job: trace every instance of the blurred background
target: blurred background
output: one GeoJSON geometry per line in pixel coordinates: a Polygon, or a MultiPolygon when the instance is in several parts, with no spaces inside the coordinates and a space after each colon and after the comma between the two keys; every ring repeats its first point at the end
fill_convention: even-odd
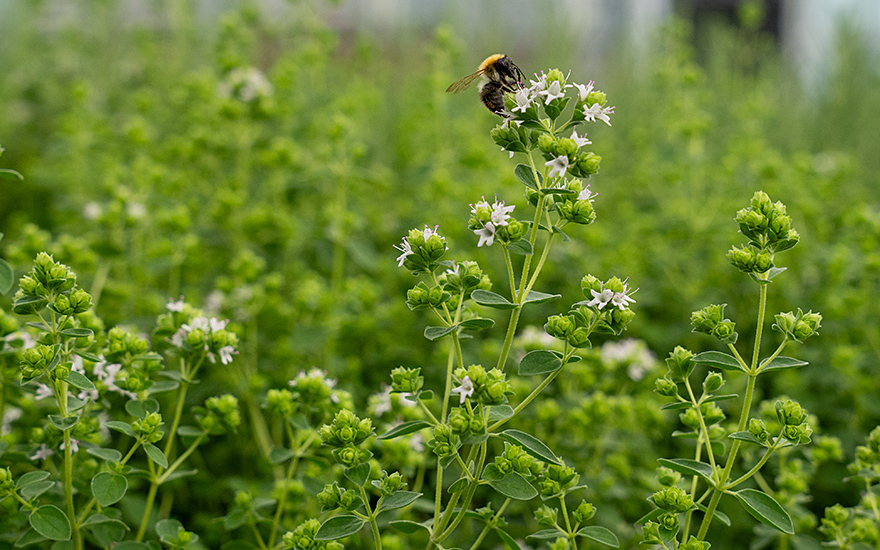
{"type": "MultiPolygon", "coordinates": [[[[631,538],[653,484],[654,457],[690,454],[688,444],[667,437],[680,424],[651,391],[663,359],[676,344],[701,352],[718,344],[689,330],[690,313],[710,303],[726,303],[745,345],[753,331],[758,289],[725,260],[729,246],[745,243],[732,219],[758,189],[785,203],[802,242],[782,260],[789,269],[772,284],[768,311],[813,310],[825,315],[820,336],[786,353],[811,361],[808,367],[764,379],[761,396],[790,395],[818,417],[819,432],[840,438],[845,456],[808,474],[775,464],[778,486],[789,491],[803,537],[782,541],[759,529],[741,534],[763,546],[813,548],[821,538],[814,528],[826,505],[857,502],[859,488],[841,482],[855,447],[880,420],[880,123],[880,3],[870,0],[735,1],[725,0],[406,1],[402,0],[283,1],[1,1],[0,9],[0,166],[24,173],[24,182],[0,180],[0,254],[22,274],[39,251],[47,250],[76,270],[108,327],[120,323],[148,332],[169,298],[181,296],[231,320],[243,338],[241,362],[250,374],[220,373],[197,389],[203,396],[232,388],[254,397],[313,366],[329,371],[362,407],[397,365],[422,366],[436,385],[447,351],[421,337],[426,318],[408,311],[403,301],[413,277],[396,267],[394,245],[413,227],[438,224],[450,243],[450,259],[476,259],[503,289],[505,272],[496,249],[478,249],[466,223],[470,203],[496,195],[526,210],[511,160],[487,136],[499,120],[480,105],[476,90],[453,96],[443,91],[492,53],[505,52],[528,74],[558,67],[578,83],[594,80],[616,108],[612,127],[590,127],[595,152],[603,157],[601,172],[591,180],[600,219],[554,250],[537,290],[562,293],[564,301],[526,311],[521,326],[541,327],[547,317],[579,299],[582,275],[627,277],[639,289],[628,348],[596,350],[567,387],[551,389],[550,400],[530,411],[528,421],[583,472],[601,511],[597,522],[631,538]],[[803,473],[810,487],[785,486],[803,473]]],[[[467,344],[466,361],[491,363],[503,339],[497,328],[467,344]]],[[[206,495],[193,520],[206,522],[231,492],[225,485],[206,495]]],[[[240,448],[209,454],[208,471],[246,460],[240,448]]]]}

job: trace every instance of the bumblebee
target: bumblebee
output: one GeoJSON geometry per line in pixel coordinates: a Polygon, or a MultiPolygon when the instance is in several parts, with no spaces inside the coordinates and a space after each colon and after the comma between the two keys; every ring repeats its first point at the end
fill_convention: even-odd
{"type": "Polygon", "coordinates": [[[477,71],[455,82],[448,87],[445,92],[458,93],[470,87],[473,82],[482,76],[486,77],[486,82],[482,83],[479,89],[480,100],[490,111],[505,118],[504,94],[515,92],[517,88],[522,88],[522,81],[526,79],[520,69],[505,54],[495,54],[485,59],[480,65],[477,71]]]}

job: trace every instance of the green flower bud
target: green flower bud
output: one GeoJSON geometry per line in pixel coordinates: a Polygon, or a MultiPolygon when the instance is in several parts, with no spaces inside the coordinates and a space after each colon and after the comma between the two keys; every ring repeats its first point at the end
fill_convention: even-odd
{"type": "Polygon", "coordinates": [[[677,386],[676,382],[670,379],[666,378],[660,378],[655,381],[655,387],[654,391],[659,394],[668,397],[678,395],[677,386]]]}
{"type": "Polygon", "coordinates": [[[694,537],[692,534],[687,543],[685,543],[679,546],[679,550],[709,550],[710,546],[710,543],[704,541],[700,541],[694,537]]]}
{"type": "Polygon", "coordinates": [[[537,508],[534,512],[535,521],[542,527],[554,527],[557,523],[558,509],[552,508],[545,504],[537,508]]]}
{"type": "Polygon", "coordinates": [[[705,393],[711,393],[721,388],[725,382],[722,374],[718,372],[710,372],[706,377],[703,382],[703,389],[705,393]]]}
{"type": "Polygon", "coordinates": [[[751,200],[751,205],[752,209],[757,211],[768,217],[773,210],[773,203],[767,194],[762,191],[758,191],[753,196],[751,200]]]}
{"type": "Polygon", "coordinates": [[[724,420],[726,416],[720,407],[714,402],[707,403],[703,403],[700,407],[701,412],[707,426],[710,426],[724,420]]]}
{"type": "Polygon", "coordinates": [[[755,272],[756,256],[754,251],[747,247],[739,247],[733,246],[727,254],[727,256],[729,263],[741,271],[748,273],[755,272]]]}
{"type": "Polygon", "coordinates": [[[548,545],[548,550],[570,550],[571,546],[569,540],[564,537],[558,537],[554,542],[548,545]]]}
{"type": "Polygon", "coordinates": [[[585,327],[578,327],[567,339],[568,344],[576,348],[588,348],[592,346],[589,339],[589,330],[585,327]]]}
{"type": "Polygon", "coordinates": [[[587,177],[598,172],[602,158],[602,157],[591,152],[580,156],[577,160],[576,165],[576,169],[573,174],[578,177],[587,177]]]}
{"type": "Polygon", "coordinates": [[[700,418],[698,412],[693,408],[688,408],[683,412],[679,414],[680,419],[683,424],[689,428],[696,431],[700,428],[700,418]]]}
{"type": "Polygon", "coordinates": [[[392,370],[391,374],[392,382],[392,390],[398,392],[414,393],[418,391],[423,387],[424,379],[420,374],[420,368],[410,368],[399,367],[392,370]]]}
{"type": "Polygon", "coordinates": [[[660,526],[660,528],[666,531],[675,531],[679,528],[680,524],[679,518],[676,514],[672,513],[665,513],[658,517],[657,520],[660,526]]]}
{"type": "Polygon", "coordinates": [[[724,318],[723,314],[726,304],[714,304],[705,307],[698,311],[692,313],[691,318],[691,323],[693,327],[693,331],[702,333],[711,334],[715,330],[717,326],[724,318]]]}
{"type": "Polygon", "coordinates": [[[538,139],[538,143],[537,144],[539,149],[542,153],[557,156],[557,148],[556,150],[557,139],[553,137],[548,134],[541,134],[538,139]]]}
{"type": "Polygon", "coordinates": [[[6,468],[0,468],[0,494],[8,491],[14,488],[15,484],[11,471],[8,467],[6,468]]]}
{"type": "Polygon", "coordinates": [[[603,283],[599,279],[592,275],[588,274],[582,278],[580,286],[585,297],[589,299],[592,299],[591,291],[594,290],[600,293],[603,289],[603,283]]]}
{"type": "Polygon", "coordinates": [[[333,450],[332,453],[337,462],[347,468],[352,468],[357,466],[369,459],[370,453],[367,451],[359,449],[351,444],[347,446],[338,448],[333,450]]]}
{"type": "Polygon", "coordinates": [[[660,508],[674,514],[688,511],[694,507],[694,502],[692,496],[679,487],[673,485],[666,487],[654,493],[651,498],[652,502],[660,508]]]}
{"type": "Polygon", "coordinates": [[[549,317],[545,326],[545,332],[551,336],[560,339],[565,339],[573,334],[576,328],[577,328],[574,316],[568,315],[554,315],[549,317]]]}
{"type": "Polygon", "coordinates": [[[275,414],[283,416],[288,416],[293,414],[295,410],[295,405],[292,392],[285,389],[280,390],[270,389],[267,393],[267,408],[275,414]]]}
{"type": "Polygon", "coordinates": [[[752,418],[749,423],[749,433],[762,443],[768,442],[770,435],[769,431],[763,421],[758,419],[752,418]]]}
{"type": "Polygon", "coordinates": [[[449,425],[441,424],[435,427],[433,431],[433,439],[429,441],[427,445],[431,448],[436,455],[441,458],[455,454],[461,445],[460,437],[453,432],[452,428],[449,425]]]}
{"type": "Polygon", "coordinates": [[[668,369],[668,376],[674,381],[682,381],[689,377],[696,365],[692,361],[693,353],[678,345],[670,354],[666,361],[668,369]]]}
{"type": "Polygon", "coordinates": [[[557,156],[560,155],[568,156],[570,159],[578,151],[578,147],[575,141],[569,138],[559,138],[556,145],[556,150],[557,156]]]}
{"type": "Polygon", "coordinates": [[[356,510],[362,503],[356,491],[350,489],[343,492],[340,498],[339,506],[349,511],[356,510]]]}
{"type": "Polygon", "coordinates": [[[470,416],[465,408],[458,407],[457,408],[453,408],[450,414],[448,422],[454,433],[459,434],[465,434],[469,432],[470,428],[470,416]]]}
{"type": "Polygon", "coordinates": [[[813,431],[810,425],[806,423],[796,425],[784,425],[782,433],[783,437],[795,445],[805,444],[810,442],[811,436],[813,431]]]}
{"type": "Polygon", "coordinates": [[[380,483],[380,490],[384,495],[388,495],[405,487],[405,483],[400,473],[399,472],[395,472],[390,475],[383,471],[383,477],[380,483]]]}
{"type": "Polygon", "coordinates": [[[593,504],[582,500],[578,507],[574,510],[573,515],[576,522],[582,522],[590,520],[596,514],[596,510],[593,504]]]}
{"type": "Polygon", "coordinates": [[[790,400],[783,402],[778,400],[775,404],[775,408],[779,422],[784,425],[795,426],[805,423],[807,419],[807,413],[797,402],[790,400]]]}
{"type": "Polygon", "coordinates": [[[653,521],[649,521],[643,525],[642,530],[644,542],[651,544],[659,544],[663,542],[660,536],[659,531],[659,524],[653,521]]]}
{"type": "Polygon", "coordinates": [[[672,486],[676,484],[681,478],[681,474],[667,467],[661,467],[656,468],[657,477],[660,484],[666,487],[672,486]]]}
{"type": "Polygon", "coordinates": [[[322,506],[323,510],[334,510],[339,507],[341,492],[336,482],[332,484],[325,484],[323,489],[317,496],[318,501],[322,506]]]}
{"type": "Polygon", "coordinates": [[[599,90],[595,90],[590,92],[584,102],[587,107],[597,104],[601,105],[605,105],[607,101],[607,97],[605,93],[599,90]]]}
{"type": "Polygon", "coordinates": [[[769,270],[774,267],[774,263],[772,258],[769,254],[765,252],[761,252],[755,256],[754,272],[759,273],[763,273],[769,270]]]}
{"type": "Polygon", "coordinates": [[[710,334],[724,343],[735,343],[738,335],[735,331],[735,323],[728,320],[724,320],[717,324],[710,334]]]}
{"type": "Polygon", "coordinates": [[[55,380],[66,380],[69,376],[72,364],[71,362],[59,364],[52,372],[51,375],[55,380]]]}

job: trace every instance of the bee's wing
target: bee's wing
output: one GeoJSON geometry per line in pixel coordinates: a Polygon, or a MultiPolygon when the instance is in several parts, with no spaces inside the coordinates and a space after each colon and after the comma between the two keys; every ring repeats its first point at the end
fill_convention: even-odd
{"type": "Polygon", "coordinates": [[[461,79],[455,82],[449,86],[445,92],[458,93],[466,89],[478,78],[483,75],[484,71],[480,70],[461,79]]]}

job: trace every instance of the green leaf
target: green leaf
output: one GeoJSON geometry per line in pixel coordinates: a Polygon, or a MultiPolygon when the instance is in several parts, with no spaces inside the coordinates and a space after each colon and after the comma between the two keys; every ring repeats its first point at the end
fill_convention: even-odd
{"type": "Polygon", "coordinates": [[[21,475],[15,485],[16,489],[19,490],[30,485],[44,480],[51,476],[50,472],[42,471],[33,471],[21,475]]]}
{"type": "Polygon", "coordinates": [[[724,353],[716,351],[708,351],[699,354],[693,357],[692,361],[696,363],[706,364],[724,370],[734,370],[746,372],[745,369],[734,356],[724,353]]]}
{"type": "Polygon", "coordinates": [[[696,475],[702,477],[712,484],[712,479],[713,471],[711,465],[698,461],[690,459],[666,459],[662,458],[657,461],[662,465],[687,475],[696,475]]]}
{"type": "Polygon", "coordinates": [[[550,448],[545,445],[542,441],[527,433],[513,429],[509,429],[498,434],[501,438],[511,443],[522,446],[526,452],[537,459],[557,465],[563,465],[550,448]]]}
{"type": "Polygon", "coordinates": [[[85,527],[103,524],[113,524],[124,528],[125,530],[129,530],[129,528],[125,523],[120,520],[111,518],[99,513],[95,513],[90,516],[80,524],[80,527],[85,527]]]}
{"type": "Polygon", "coordinates": [[[55,506],[51,505],[44,505],[33,511],[28,518],[31,527],[39,534],[48,539],[58,541],[65,540],[69,540],[71,536],[71,526],[67,516],[62,510],[55,506]]]}
{"type": "Polygon", "coordinates": [[[155,527],[155,531],[162,541],[167,543],[176,538],[180,529],[183,529],[183,525],[179,520],[173,519],[163,519],[156,522],[155,527]]]}
{"type": "Polygon", "coordinates": [[[470,298],[477,304],[501,310],[509,310],[514,309],[518,306],[499,294],[487,290],[477,289],[472,292],[470,298]]]}
{"type": "Polygon", "coordinates": [[[8,293],[14,285],[14,271],[10,265],[4,260],[0,258],[0,295],[8,293]]]}
{"type": "Polygon", "coordinates": [[[508,251],[514,254],[526,256],[529,256],[533,254],[533,249],[531,245],[528,240],[524,239],[520,239],[510,243],[506,245],[508,251]]]}
{"type": "Polygon", "coordinates": [[[31,500],[37,497],[53,487],[54,485],[54,481],[48,480],[44,480],[29,485],[20,491],[21,496],[26,500],[31,500]]]}
{"type": "Polygon", "coordinates": [[[692,403],[687,401],[682,402],[680,401],[673,401],[675,402],[666,403],[659,408],[662,410],[681,410],[690,408],[694,407],[692,403]]]}
{"type": "Polygon", "coordinates": [[[494,320],[487,318],[473,318],[462,321],[458,324],[462,328],[472,330],[479,330],[483,329],[490,328],[496,324],[494,320]]]}
{"type": "Polygon", "coordinates": [[[514,538],[506,532],[501,529],[496,527],[495,531],[499,536],[504,544],[507,550],[520,550],[520,546],[519,546],[514,538]]]}
{"type": "Polygon", "coordinates": [[[574,195],[578,193],[572,190],[560,188],[547,188],[540,191],[542,195],[574,195]]]}
{"type": "Polygon", "coordinates": [[[415,533],[421,529],[430,530],[426,525],[414,521],[406,520],[393,520],[388,523],[389,526],[402,533],[409,534],[415,533]]]}
{"type": "Polygon", "coordinates": [[[159,448],[154,445],[150,443],[144,443],[143,446],[146,453],[151,460],[156,464],[164,468],[168,469],[168,461],[166,456],[159,448]]]}
{"type": "Polygon", "coordinates": [[[48,302],[45,296],[25,296],[15,301],[13,305],[13,311],[18,314],[25,315],[36,313],[45,308],[48,302]]]}
{"type": "Polygon", "coordinates": [[[93,383],[84,374],[74,371],[70,371],[66,380],[68,384],[81,390],[91,391],[96,389],[93,383]]]}
{"type": "Polygon", "coordinates": [[[489,480],[488,484],[504,496],[518,500],[530,500],[537,496],[538,492],[533,485],[526,480],[523,476],[516,472],[512,472],[497,480],[489,480]]]}
{"type": "Polygon", "coordinates": [[[488,418],[488,423],[492,424],[501,420],[506,420],[514,415],[514,409],[508,405],[495,405],[489,407],[488,418]]]}
{"type": "Polygon", "coordinates": [[[566,536],[565,532],[557,528],[549,528],[547,529],[543,529],[531,534],[527,535],[526,539],[530,538],[541,539],[554,539],[566,536]]]}
{"type": "Polygon", "coordinates": [[[553,372],[562,367],[562,360],[549,350],[535,350],[526,354],[521,361],[518,368],[518,374],[524,376],[545,374],[553,372]]]}
{"type": "Polygon", "coordinates": [[[543,177],[542,174],[538,173],[538,180],[535,179],[535,171],[530,166],[523,164],[518,164],[515,168],[514,173],[518,180],[528,187],[538,191],[539,186],[538,181],[543,181],[543,177]]]}
{"type": "Polygon", "coordinates": [[[456,330],[457,326],[445,327],[439,327],[427,326],[424,331],[424,336],[428,339],[432,341],[436,340],[456,330]]]}
{"type": "Polygon", "coordinates": [[[80,350],[78,350],[73,353],[77,355],[83,359],[95,363],[101,362],[101,358],[98,356],[92,353],[80,350]]]}
{"type": "Polygon", "coordinates": [[[68,412],[71,413],[75,412],[81,409],[90,402],[89,398],[82,400],[72,395],[68,395],[68,412]]]}
{"type": "Polygon", "coordinates": [[[739,394],[726,394],[722,395],[718,395],[707,398],[704,402],[706,403],[710,402],[714,402],[727,400],[737,398],[739,394]]]}
{"type": "Polygon", "coordinates": [[[51,424],[60,430],[66,430],[71,428],[77,424],[79,420],[79,416],[76,415],[65,418],[60,415],[48,415],[48,418],[51,424]]]}
{"type": "Polygon", "coordinates": [[[159,412],[159,405],[157,401],[153,399],[149,399],[145,400],[130,400],[125,403],[125,409],[130,414],[141,420],[145,419],[147,415],[159,412]]]}
{"type": "Polygon", "coordinates": [[[377,513],[397,509],[402,508],[411,504],[422,495],[422,493],[407,491],[397,491],[384,497],[377,513]]]}
{"type": "Polygon", "coordinates": [[[377,437],[377,439],[382,440],[392,439],[413,433],[432,426],[430,422],[423,420],[416,420],[403,423],[393,428],[384,434],[377,437]]]}
{"type": "Polygon", "coordinates": [[[460,478],[451,484],[447,490],[450,494],[454,494],[462,491],[468,486],[469,480],[466,476],[460,478]]]}
{"type": "Polygon", "coordinates": [[[102,506],[109,506],[121,500],[127,491],[128,487],[128,482],[126,477],[120,474],[109,472],[100,472],[92,478],[91,487],[93,495],[98,503],[102,506]]]}
{"type": "Polygon", "coordinates": [[[94,332],[90,329],[84,328],[69,328],[60,331],[59,333],[62,335],[71,337],[80,338],[93,336],[94,332]]]}
{"type": "Polygon", "coordinates": [[[49,332],[50,330],[46,324],[42,322],[27,322],[26,325],[41,331],[44,332],[49,332]]]}
{"type": "Polygon", "coordinates": [[[794,527],[791,519],[788,513],[783,509],[781,505],[770,496],[760,491],[753,489],[744,489],[735,493],[736,497],[747,511],[754,517],[764,524],[787,534],[794,534],[794,527]]]}
{"type": "MultiPolygon", "coordinates": [[[[359,486],[364,486],[368,481],[370,473],[370,465],[366,462],[355,467],[346,469],[344,472],[345,477],[354,483],[359,486]]],[[[325,539],[329,541],[334,539],[325,539]]]]}
{"type": "Polygon", "coordinates": [[[248,516],[248,512],[241,509],[235,509],[223,518],[223,526],[227,531],[231,531],[246,523],[248,516]]]}
{"type": "Polygon", "coordinates": [[[764,444],[748,431],[742,431],[738,432],[735,432],[728,435],[729,438],[738,440],[745,441],[763,446],[766,446],[764,444]]]}
{"type": "Polygon", "coordinates": [[[180,426],[177,431],[178,435],[185,437],[197,437],[203,434],[205,432],[199,428],[191,426],[180,426]]]}
{"type": "MultiPolygon", "coordinates": [[[[715,513],[715,517],[724,524],[729,527],[731,526],[731,522],[730,517],[716,509],[715,513]]],[[[705,513],[707,510],[706,506],[695,502],[695,506],[701,511],[705,513]]]]}
{"type": "Polygon", "coordinates": [[[581,536],[602,544],[616,548],[619,547],[619,541],[615,534],[603,527],[599,526],[588,526],[581,529],[577,532],[577,536],[581,536]]]}
{"type": "Polygon", "coordinates": [[[778,275],[787,270],[787,268],[785,267],[774,267],[767,271],[767,277],[768,279],[772,279],[776,277],[778,275]]]}
{"type": "Polygon", "coordinates": [[[366,521],[352,515],[340,515],[329,519],[323,523],[315,535],[315,540],[336,540],[353,534],[360,530],[366,521]]]}
{"type": "Polygon", "coordinates": [[[172,380],[162,380],[158,381],[154,381],[150,387],[146,389],[148,395],[150,395],[176,390],[180,386],[179,382],[172,380]]]}
{"type": "Polygon", "coordinates": [[[285,463],[296,455],[296,451],[292,449],[285,448],[279,447],[273,447],[270,451],[268,458],[271,464],[278,464],[285,463]]]}
{"type": "Polygon", "coordinates": [[[22,534],[22,536],[17,539],[15,543],[16,548],[24,547],[33,544],[47,540],[46,538],[35,531],[34,529],[30,528],[22,534]]]}
{"type": "Polygon", "coordinates": [[[125,422],[119,421],[108,421],[103,424],[109,428],[123,433],[132,437],[136,437],[136,434],[132,430],[129,424],[125,422]]]}
{"type": "Polygon", "coordinates": [[[639,519],[635,523],[635,525],[642,525],[650,521],[652,521],[658,518],[665,513],[665,510],[658,508],[656,508],[639,519]]]}
{"type": "Polygon", "coordinates": [[[808,365],[808,362],[803,361],[793,358],[780,356],[767,363],[763,363],[759,368],[759,372],[764,372],[772,370],[781,370],[801,367],[808,365]]]}
{"type": "Polygon", "coordinates": [[[549,302],[558,299],[563,296],[559,294],[551,294],[530,290],[527,294],[524,300],[523,299],[523,304],[530,303],[536,303],[534,304],[549,302]]]}

